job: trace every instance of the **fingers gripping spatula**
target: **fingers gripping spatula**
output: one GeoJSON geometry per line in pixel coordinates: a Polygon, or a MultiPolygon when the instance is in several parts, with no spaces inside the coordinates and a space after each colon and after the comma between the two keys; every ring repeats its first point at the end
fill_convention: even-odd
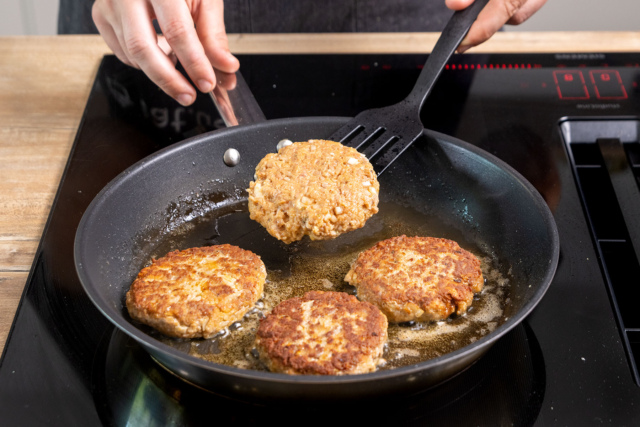
{"type": "Polygon", "coordinates": [[[420,112],[426,99],[444,67],[468,31],[480,12],[490,0],[477,0],[465,10],[455,12],[447,24],[423,68],[415,85],[410,93],[403,101],[391,106],[363,111],[327,139],[337,141],[357,149],[372,161],[375,170],[379,175],[422,134],[424,127],[420,118],[420,112]]]}

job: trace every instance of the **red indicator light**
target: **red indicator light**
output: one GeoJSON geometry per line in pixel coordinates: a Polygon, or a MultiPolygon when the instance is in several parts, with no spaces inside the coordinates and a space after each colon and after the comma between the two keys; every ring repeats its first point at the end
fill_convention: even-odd
{"type": "MultiPolygon", "coordinates": [[[[463,70],[488,69],[522,69],[543,68],[541,64],[521,64],[515,63],[493,64],[479,64],[446,64],[445,69],[459,70],[463,70]]],[[[383,65],[383,69],[389,69],[383,65]]]]}
{"type": "Polygon", "coordinates": [[[361,70],[366,71],[370,70],[370,66],[368,65],[361,65],[361,70]]]}
{"type": "Polygon", "coordinates": [[[617,70],[606,69],[608,70],[593,70],[589,72],[590,78],[595,90],[596,96],[599,99],[627,99],[628,97],[627,93],[619,73],[617,70]]]}
{"type": "Polygon", "coordinates": [[[585,100],[590,98],[582,71],[576,70],[565,70],[559,71],[553,71],[553,75],[559,98],[563,100],[585,100]]]}
{"type": "MultiPolygon", "coordinates": [[[[542,68],[542,65],[538,64],[520,64],[516,63],[492,64],[479,64],[446,64],[444,69],[461,70],[490,69],[523,69],[542,68]]],[[[383,66],[383,68],[388,69],[383,66]]]]}
{"type": "Polygon", "coordinates": [[[383,66],[382,64],[382,69],[385,70],[389,70],[391,69],[391,65],[385,64],[383,66]]]}
{"type": "MultiPolygon", "coordinates": [[[[420,65],[417,65],[418,70],[419,69],[423,69],[424,65],[422,64],[418,64],[420,65]]],[[[449,65],[447,63],[446,67],[448,70],[449,65]]]]}

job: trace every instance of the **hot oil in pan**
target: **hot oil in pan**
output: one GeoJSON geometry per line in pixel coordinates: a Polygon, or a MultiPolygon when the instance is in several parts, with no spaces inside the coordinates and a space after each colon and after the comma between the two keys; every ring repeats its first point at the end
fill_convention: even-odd
{"type": "Polygon", "coordinates": [[[388,369],[413,364],[440,356],[465,346],[488,334],[505,321],[504,311],[508,301],[508,280],[494,256],[486,254],[477,243],[468,240],[465,233],[441,222],[436,218],[428,218],[410,208],[393,203],[381,203],[380,212],[372,217],[363,228],[343,235],[332,241],[310,241],[307,237],[302,241],[287,245],[270,236],[263,227],[250,219],[244,202],[217,210],[215,216],[205,216],[184,224],[163,239],[155,249],[153,257],[161,257],[171,250],[226,243],[233,244],[260,255],[267,268],[268,274],[263,297],[242,320],[233,324],[211,340],[183,340],[169,338],[155,331],[143,328],[164,343],[209,361],[250,369],[265,370],[256,358],[253,343],[259,320],[281,301],[301,295],[310,290],[337,291],[355,294],[355,289],[343,280],[358,253],[372,246],[378,241],[399,235],[444,237],[456,241],[464,248],[479,256],[486,283],[483,291],[475,296],[472,307],[462,316],[453,316],[446,321],[425,323],[390,324],[388,345],[383,356],[386,362],[379,369],[388,369]]]}

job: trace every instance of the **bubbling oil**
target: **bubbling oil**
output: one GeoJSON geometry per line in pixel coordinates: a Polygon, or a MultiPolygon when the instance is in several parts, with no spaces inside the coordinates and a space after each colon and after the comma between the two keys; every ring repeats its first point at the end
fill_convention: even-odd
{"type": "Polygon", "coordinates": [[[379,369],[384,370],[410,365],[442,356],[472,343],[490,333],[507,320],[504,315],[508,303],[509,279],[496,258],[480,244],[470,241],[463,232],[433,218],[426,219],[424,215],[408,207],[390,203],[380,205],[380,212],[372,217],[363,228],[329,241],[311,241],[307,238],[287,246],[267,234],[262,227],[249,219],[246,207],[238,206],[214,216],[196,219],[158,244],[153,256],[161,256],[174,249],[225,243],[234,244],[262,256],[268,271],[262,299],[240,320],[227,327],[212,339],[173,339],[146,328],[147,332],[166,344],[197,357],[216,363],[247,369],[267,370],[259,361],[254,346],[255,336],[260,320],[278,304],[287,299],[300,296],[312,290],[345,292],[356,295],[356,289],[344,281],[351,264],[360,252],[372,246],[378,241],[401,235],[442,237],[454,240],[480,259],[485,282],[483,290],[474,296],[473,304],[465,314],[436,322],[411,322],[389,325],[388,340],[379,369]]]}

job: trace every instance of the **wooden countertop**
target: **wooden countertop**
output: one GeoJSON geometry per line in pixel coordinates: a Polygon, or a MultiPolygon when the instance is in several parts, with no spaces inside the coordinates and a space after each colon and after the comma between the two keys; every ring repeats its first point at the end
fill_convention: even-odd
{"type": "MultiPolygon", "coordinates": [[[[0,37],[0,350],[4,346],[70,150],[100,59],[110,51],[99,36],[52,36],[48,37],[0,37]]],[[[439,34],[429,33],[361,34],[272,34],[230,35],[231,51],[237,53],[415,53],[430,52],[439,34]]],[[[483,45],[469,51],[502,53],[513,52],[541,53],[546,52],[640,52],[640,32],[555,32],[537,33],[501,32],[483,45]]]]}

